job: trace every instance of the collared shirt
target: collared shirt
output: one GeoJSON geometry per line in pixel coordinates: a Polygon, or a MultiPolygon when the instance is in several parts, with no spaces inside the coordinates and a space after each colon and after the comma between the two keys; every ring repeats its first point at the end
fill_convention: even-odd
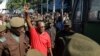
{"type": "Polygon", "coordinates": [[[12,33],[12,37],[19,43],[19,37],[13,34],[12,33]]]}
{"type": "Polygon", "coordinates": [[[49,34],[46,32],[41,33],[43,34],[39,34],[34,27],[30,29],[31,39],[31,44],[32,48],[36,49],[42,53],[46,56],[47,56],[47,52],[48,48],[51,48],[51,40],[49,34]]]}
{"type": "Polygon", "coordinates": [[[6,40],[6,38],[4,37],[0,37],[0,42],[5,42],[6,40]]]}

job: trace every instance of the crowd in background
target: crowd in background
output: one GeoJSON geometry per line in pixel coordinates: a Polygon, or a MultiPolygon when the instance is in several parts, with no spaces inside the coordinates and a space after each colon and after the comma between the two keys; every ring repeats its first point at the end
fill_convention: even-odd
{"type": "MultiPolygon", "coordinates": [[[[36,22],[41,20],[44,21],[45,25],[45,29],[46,31],[50,36],[51,45],[53,52],[54,55],[55,44],[56,46],[55,42],[57,34],[63,30],[64,30],[65,25],[69,25],[71,28],[71,21],[69,17],[69,14],[66,12],[64,12],[64,15],[61,15],[61,13],[57,12],[53,14],[51,13],[49,13],[41,14],[36,11],[37,12],[31,13],[29,13],[29,17],[30,15],[32,25],[38,26],[37,25],[36,23],[38,23],[36,22]]],[[[10,32],[11,30],[11,32],[15,30],[13,29],[17,26],[13,27],[12,26],[14,23],[11,25],[11,21],[10,23],[11,19],[13,22],[14,20],[12,19],[16,19],[15,21],[15,25],[17,22],[17,24],[20,23],[19,20],[18,20],[15,18],[20,17],[18,18],[23,18],[25,21],[25,17],[24,13],[20,14],[12,14],[14,15],[8,14],[0,14],[0,25],[2,25],[6,26],[6,33],[10,32]]],[[[22,32],[26,33],[24,34],[28,36],[31,41],[30,36],[29,29],[27,28],[29,28],[27,24],[27,22],[25,22],[24,26],[24,30],[22,32]]],[[[20,35],[18,34],[17,34],[18,36],[20,35]]],[[[29,42],[31,43],[30,40],[29,42]]]]}
{"type": "Polygon", "coordinates": [[[0,14],[0,56],[30,56],[75,56],[73,55],[78,56],[98,56],[98,55],[100,52],[100,48],[98,44],[92,40],[88,38],[88,37],[78,33],[75,33],[72,29],[71,30],[72,26],[71,20],[69,14],[70,13],[64,12],[63,16],[61,13],[57,12],[52,14],[53,13],[49,13],[41,14],[36,11],[37,12],[28,13],[26,7],[26,10],[21,14],[12,14],[14,15],[6,14],[0,14]],[[30,51],[29,50],[30,48],[35,49],[30,51]]]}

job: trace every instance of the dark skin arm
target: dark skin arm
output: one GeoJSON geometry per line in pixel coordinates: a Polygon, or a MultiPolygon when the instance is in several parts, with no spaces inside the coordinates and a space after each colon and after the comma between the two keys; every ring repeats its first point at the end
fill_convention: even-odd
{"type": "Polygon", "coordinates": [[[50,54],[50,56],[53,56],[52,49],[53,48],[48,48],[48,50],[50,54]]]}
{"type": "Polygon", "coordinates": [[[35,26],[33,25],[32,25],[30,17],[28,12],[29,8],[29,6],[28,5],[24,5],[24,10],[26,21],[30,29],[31,28],[35,26]]]}

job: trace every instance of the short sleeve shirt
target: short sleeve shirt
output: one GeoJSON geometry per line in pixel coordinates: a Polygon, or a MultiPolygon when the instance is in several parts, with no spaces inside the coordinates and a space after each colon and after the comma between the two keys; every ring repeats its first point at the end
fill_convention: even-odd
{"type": "Polygon", "coordinates": [[[31,42],[31,47],[35,49],[36,49],[42,53],[46,56],[47,56],[47,52],[48,48],[51,48],[51,40],[49,34],[46,32],[41,33],[43,34],[39,34],[34,27],[30,29],[31,42]]]}

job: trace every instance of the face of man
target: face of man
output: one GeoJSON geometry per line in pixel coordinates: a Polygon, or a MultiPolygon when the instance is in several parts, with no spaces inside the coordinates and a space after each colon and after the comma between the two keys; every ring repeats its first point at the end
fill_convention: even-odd
{"type": "Polygon", "coordinates": [[[3,32],[0,32],[0,37],[2,37],[5,33],[5,31],[1,31],[3,32]]]}
{"type": "Polygon", "coordinates": [[[44,22],[38,22],[38,26],[36,27],[38,27],[38,31],[41,33],[45,31],[45,26],[44,22]]]}
{"type": "Polygon", "coordinates": [[[21,33],[24,33],[25,31],[24,26],[17,28],[17,31],[21,33]]]}
{"type": "Polygon", "coordinates": [[[10,30],[11,32],[17,36],[19,36],[23,33],[25,33],[25,30],[23,25],[22,27],[19,27],[15,28],[13,26],[10,30]]]}
{"type": "Polygon", "coordinates": [[[65,31],[70,31],[70,29],[69,25],[65,25],[64,28],[65,31]]]}

